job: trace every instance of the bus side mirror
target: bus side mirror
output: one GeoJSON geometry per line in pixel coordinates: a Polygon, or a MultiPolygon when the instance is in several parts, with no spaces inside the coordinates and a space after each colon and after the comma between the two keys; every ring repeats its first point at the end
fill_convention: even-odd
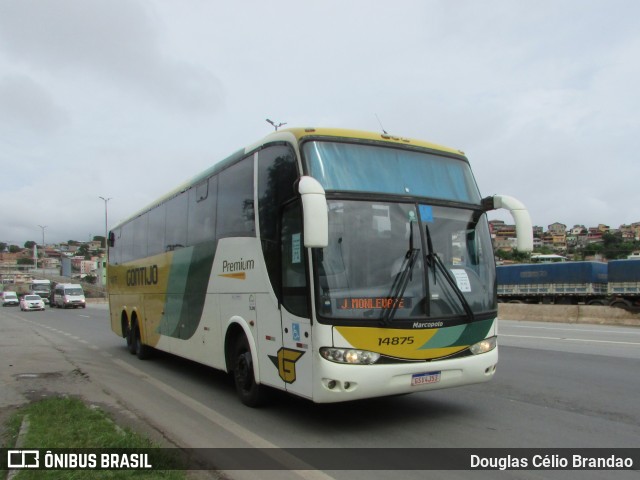
{"type": "Polygon", "coordinates": [[[304,246],[308,248],[324,248],[328,246],[328,209],[324,190],[320,183],[314,178],[308,176],[304,176],[299,179],[298,188],[302,201],[304,225],[304,246]]]}
{"type": "Polygon", "coordinates": [[[488,211],[503,208],[509,210],[516,224],[517,250],[521,252],[529,252],[533,251],[533,233],[532,224],[529,212],[523,204],[515,198],[505,195],[496,195],[487,197],[482,200],[483,210],[488,211]]]}

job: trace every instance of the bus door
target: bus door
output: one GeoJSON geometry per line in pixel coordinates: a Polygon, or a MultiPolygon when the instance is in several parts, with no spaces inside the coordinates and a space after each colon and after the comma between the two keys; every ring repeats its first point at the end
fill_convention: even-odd
{"type": "Polygon", "coordinates": [[[286,390],[293,393],[310,398],[312,397],[312,368],[311,327],[309,307],[308,273],[307,268],[308,264],[303,243],[302,233],[303,229],[301,203],[299,199],[283,207],[281,222],[281,271],[282,279],[281,316],[283,347],[278,353],[278,368],[280,377],[285,383],[286,390]]]}

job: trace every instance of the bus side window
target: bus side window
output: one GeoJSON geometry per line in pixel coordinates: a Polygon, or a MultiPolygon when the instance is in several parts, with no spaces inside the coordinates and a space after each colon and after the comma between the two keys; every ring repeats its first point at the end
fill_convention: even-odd
{"type": "Polygon", "coordinates": [[[169,200],[166,204],[166,216],[165,245],[165,251],[172,251],[187,245],[188,198],[187,192],[184,192],[169,200]]]}
{"type": "Polygon", "coordinates": [[[139,217],[132,221],[131,224],[133,227],[133,258],[136,259],[143,258],[147,256],[148,247],[147,243],[148,213],[144,213],[139,217]]]}
{"type": "Polygon", "coordinates": [[[114,265],[118,265],[122,263],[121,259],[122,255],[121,251],[122,249],[122,245],[120,241],[121,235],[121,228],[116,230],[112,230],[109,234],[110,245],[109,250],[109,255],[110,263],[114,265]]]}
{"type": "Polygon", "coordinates": [[[281,242],[282,250],[282,304],[290,313],[305,318],[309,317],[307,299],[307,276],[304,246],[302,235],[302,214],[300,201],[295,201],[284,208],[282,216],[281,242]]]}
{"type": "Polygon", "coordinates": [[[253,190],[253,155],[247,157],[218,174],[218,188],[216,238],[221,238],[233,236],[255,236],[255,220],[253,190]]]}
{"type": "Polygon", "coordinates": [[[281,299],[280,284],[280,238],[278,228],[280,224],[279,217],[282,205],[295,197],[297,193],[294,189],[294,184],[298,176],[295,161],[295,154],[289,146],[281,145],[272,145],[258,152],[258,188],[257,193],[259,226],[261,243],[266,266],[271,284],[279,300],[281,299]]]}
{"type": "Polygon", "coordinates": [[[165,237],[166,205],[162,204],[148,212],[149,219],[147,244],[148,242],[148,254],[149,256],[163,253],[165,249],[165,237]]]}
{"type": "Polygon", "coordinates": [[[121,238],[119,243],[120,245],[120,259],[122,263],[125,263],[132,260],[134,258],[133,253],[133,222],[129,222],[121,227],[121,238]]]}
{"type": "Polygon", "coordinates": [[[217,192],[217,175],[202,182],[194,188],[189,190],[189,194],[188,245],[194,245],[207,241],[213,241],[215,238],[216,204],[217,192]]]}

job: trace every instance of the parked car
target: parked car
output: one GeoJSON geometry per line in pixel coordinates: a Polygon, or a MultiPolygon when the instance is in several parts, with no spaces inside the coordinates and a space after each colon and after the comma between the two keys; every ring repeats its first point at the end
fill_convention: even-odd
{"type": "Polygon", "coordinates": [[[31,294],[26,294],[20,301],[20,307],[22,311],[37,310],[45,310],[45,305],[43,299],[39,295],[31,294]]]}
{"type": "Polygon", "coordinates": [[[19,300],[16,292],[10,291],[4,291],[6,292],[2,292],[2,301],[3,307],[10,306],[15,306],[19,305],[19,300]]]}

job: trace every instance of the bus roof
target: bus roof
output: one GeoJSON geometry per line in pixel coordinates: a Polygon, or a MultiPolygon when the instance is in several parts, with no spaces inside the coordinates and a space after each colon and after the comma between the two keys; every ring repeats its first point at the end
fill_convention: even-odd
{"type": "Polygon", "coordinates": [[[459,150],[429,142],[391,134],[356,130],[332,128],[296,128],[284,129],[274,132],[263,139],[260,143],[266,143],[273,136],[279,133],[289,132],[299,141],[307,137],[332,137],[344,139],[355,139],[389,143],[400,145],[419,147],[464,156],[464,152],[459,150]]]}
{"type": "Polygon", "coordinates": [[[258,141],[229,155],[180,185],[113,227],[118,228],[146,212],[151,210],[165,201],[185,191],[240,160],[247,154],[266,144],[281,141],[287,141],[293,143],[296,148],[298,143],[306,138],[329,138],[359,140],[391,144],[406,147],[422,148],[440,152],[466,159],[463,151],[424,141],[390,134],[348,129],[306,127],[308,128],[290,128],[278,130],[269,134],[258,141]]]}

